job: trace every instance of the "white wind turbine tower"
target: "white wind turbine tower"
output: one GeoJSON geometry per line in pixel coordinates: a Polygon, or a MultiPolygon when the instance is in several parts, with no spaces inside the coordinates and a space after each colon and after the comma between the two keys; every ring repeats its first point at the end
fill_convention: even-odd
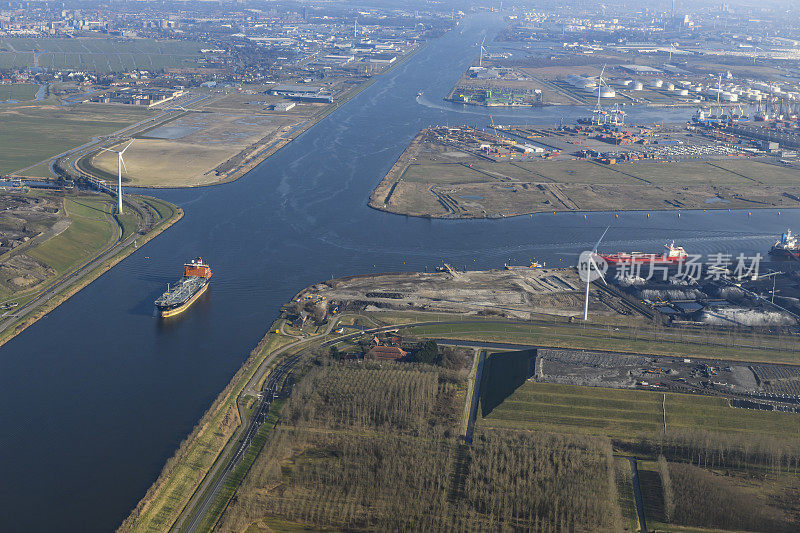
{"type": "Polygon", "coordinates": [[[607,85],[603,77],[604,71],[606,67],[605,63],[601,70],[600,77],[599,75],[598,92],[597,107],[599,110],[600,106],[600,95],[602,87],[607,87],[607,85]]]}
{"type": "Polygon", "coordinates": [[[123,158],[123,153],[130,147],[134,140],[132,140],[120,151],[112,150],[107,148],[101,147],[101,149],[110,152],[118,154],[118,213],[122,215],[122,172],[123,168],[127,171],[123,158]]]}
{"type": "Polygon", "coordinates": [[[482,67],[482,61],[483,55],[485,51],[484,45],[485,41],[485,35],[481,43],[480,48],[479,63],[479,67],[482,67]]]}
{"type": "Polygon", "coordinates": [[[592,268],[594,268],[599,278],[607,285],[607,283],[604,278],[603,271],[601,271],[594,259],[601,241],[610,227],[607,227],[591,252],[585,250],[581,255],[579,261],[579,273],[582,264],[586,264],[585,271],[586,284],[585,297],[584,314],[583,318],[586,322],[588,319],[589,290],[592,279],[592,268]]]}

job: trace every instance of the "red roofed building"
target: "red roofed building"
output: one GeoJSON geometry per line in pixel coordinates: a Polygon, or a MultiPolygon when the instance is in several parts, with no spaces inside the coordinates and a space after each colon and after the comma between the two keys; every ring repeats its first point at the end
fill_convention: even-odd
{"type": "Polygon", "coordinates": [[[407,354],[407,352],[398,347],[392,346],[382,346],[378,345],[373,347],[365,354],[365,358],[382,361],[395,361],[404,358],[407,354]]]}

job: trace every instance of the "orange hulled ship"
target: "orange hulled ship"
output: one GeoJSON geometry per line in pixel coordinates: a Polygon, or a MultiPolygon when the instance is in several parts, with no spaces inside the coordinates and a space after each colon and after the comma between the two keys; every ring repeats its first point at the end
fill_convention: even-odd
{"type": "Polygon", "coordinates": [[[687,254],[683,247],[677,246],[673,242],[664,246],[668,250],[662,254],[638,252],[620,252],[608,254],[602,253],[597,254],[608,263],[613,265],[620,263],[638,263],[669,264],[678,263],[687,259],[687,254]]]}
{"type": "Polygon", "coordinates": [[[194,303],[207,289],[212,273],[209,265],[205,264],[201,257],[197,257],[184,265],[184,274],[172,289],[168,286],[168,290],[155,301],[155,305],[161,317],[170,317],[181,313],[194,303]]]}

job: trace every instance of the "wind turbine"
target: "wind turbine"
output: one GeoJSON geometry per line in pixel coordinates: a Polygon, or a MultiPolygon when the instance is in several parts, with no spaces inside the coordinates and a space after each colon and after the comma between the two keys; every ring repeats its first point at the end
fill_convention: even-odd
{"type": "Polygon", "coordinates": [[[579,274],[582,265],[586,265],[585,273],[586,283],[584,313],[584,321],[588,321],[589,288],[592,281],[592,268],[594,268],[599,278],[607,285],[603,275],[603,271],[598,266],[594,259],[601,241],[610,227],[607,227],[596,244],[592,251],[586,251],[582,252],[579,261],[579,274]]]}
{"type": "Polygon", "coordinates": [[[593,111],[593,121],[596,116],[596,124],[599,125],[606,122],[606,116],[603,115],[601,104],[601,91],[604,86],[607,87],[603,76],[606,65],[603,65],[600,75],[598,78],[597,95],[597,103],[595,108],[593,111]]]}
{"type": "Polygon", "coordinates": [[[485,41],[485,35],[481,43],[480,48],[479,63],[479,67],[482,67],[482,58],[485,51],[484,45],[485,41]]]}
{"type": "Polygon", "coordinates": [[[118,213],[122,215],[122,172],[123,168],[127,171],[123,158],[123,153],[130,147],[134,140],[132,140],[120,151],[112,150],[107,148],[101,147],[102,150],[118,154],[118,213]]]}

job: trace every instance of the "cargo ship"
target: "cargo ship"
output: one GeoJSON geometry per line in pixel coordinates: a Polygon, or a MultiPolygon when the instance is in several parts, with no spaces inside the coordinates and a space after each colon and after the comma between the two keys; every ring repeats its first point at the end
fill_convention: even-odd
{"type": "Polygon", "coordinates": [[[168,285],[168,289],[154,302],[160,317],[170,317],[181,313],[193,304],[207,289],[212,273],[209,265],[205,264],[201,257],[197,257],[184,265],[184,274],[172,288],[168,285]]]}
{"type": "Polygon", "coordinates": [[[678,246],[676,247],[674,241],[670,244],[665,244],[667,251],[661,254],[638,252],[621,252],[609,254],[599,253],[597,254],[608,263],[612,265],[622,263],[641,263],[664,264],[671,264],[678,263],[686,259],[687,254],[683,247],[678,246]]]}
{"type": "Polygon", "coordinates": [[[772,255],[781,256],[796,259],[800,259],[800,243],[798,243],[797,237],[792,233],[790,229],[787,229],[787,232],[782,234],[780,239],[775,242],[769,252],[772,255]]]}

